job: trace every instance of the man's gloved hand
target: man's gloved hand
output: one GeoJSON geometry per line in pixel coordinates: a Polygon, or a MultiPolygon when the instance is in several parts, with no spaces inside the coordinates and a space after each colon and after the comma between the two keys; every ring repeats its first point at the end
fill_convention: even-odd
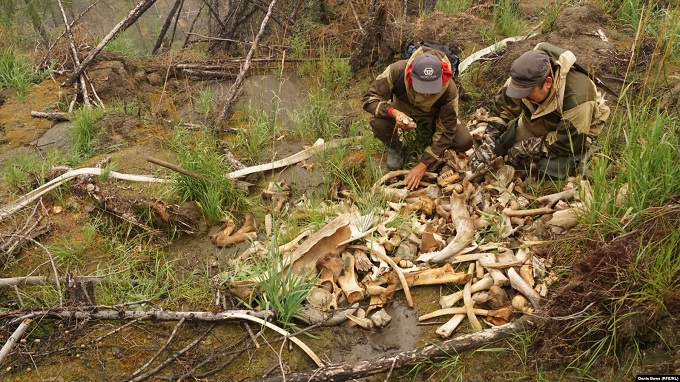
{"type": "Polygon", "coordinates": [[[508,123],[507,127],[503,133],[496,136],[495,146],[494,153],[499,156],[505,156],[510,148],[516,143],[517,119],[514,119],[508,123]]]}
{"type": "Polygon", "coordinates": [[[480,170],[489,164],[494,155],[495,147],[496,143],[494,138],[490,134],[485,134],[482,142],[475,152],[473,152],[470,157],[470,166],[471,170],[475,172],[480,170]]]}
{"type": "Polygon", "coordinates": [[[508,151],[507,155],[509,164],[516,168],[523,167],[534,161],[538,160],[543,154],[544,137],[535,137],[515,143],[508,151]]]}

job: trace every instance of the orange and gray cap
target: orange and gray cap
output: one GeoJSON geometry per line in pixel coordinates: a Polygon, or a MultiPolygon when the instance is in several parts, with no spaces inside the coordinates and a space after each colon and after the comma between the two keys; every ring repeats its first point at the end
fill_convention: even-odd
{"type": "Polygon", "coordinates": [[[523,54],[512,63],[510,71],[510,82],[506,90],[506,95],[512,98],[521,99],[530,95],[535,87],[543,84],[550,72],[550,60],[548,54],[541,50],[532,50],[523,54]]]}

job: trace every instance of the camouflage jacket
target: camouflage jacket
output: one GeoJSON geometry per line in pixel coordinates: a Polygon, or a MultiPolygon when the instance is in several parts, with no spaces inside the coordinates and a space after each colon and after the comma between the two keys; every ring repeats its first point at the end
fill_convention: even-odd
{"type": "Polygon", "coordinates": [[[459,122],[458,115],[458,90],[454,81],[450,78],[439,93],[429,98],[425,98],[415,92],[410,83],[405,80],[409,74],[410,64],[415,57],[426,52],[439,56],[444,62],[450,66],[448,58],[441,52],[425,47],[419,47],[408,60],[401,60],[390,65],[377,77],[368,91],[363,98],[363,108],[375,117],[382,118],[392,118],[387,114],[391,107],[403,112],[415,119],[419,125],[423,121],[432,121],[435,125],[435,129],[431,144],[423,152],[421,161],[429,167],[441,160],[444,153],[454,140],[456,129],[466,127],[459,122]],[[395,94],[395,90],[405,87],[403,94],[395,94]],[[397,81],[403,81],[404,85],[398,86],[397,81]]]}
{"type": "Polygon", "coordinates": [[[553,85],[546,99],[541,104],[535,104],[525,99],[514,99],[507,96],[505,92],[510,80],[506,82],[495,98],[489,114],[493,117],[498,117],[506,124],[518,117],[518,140],[534,137],[546,137],[542,153],[549,158],[582,154],[588,147],[590,141],[600,133],[610,113],[609,107],[605,105],[603,96],[586,73],[574,67],[576,58],[572,52],[544,42],[539,44],[534,48],[545,51],[551,58],[553,77],[553,85]],[[524,136],[519,136],[519,130],[524,131],[524,136]]]}

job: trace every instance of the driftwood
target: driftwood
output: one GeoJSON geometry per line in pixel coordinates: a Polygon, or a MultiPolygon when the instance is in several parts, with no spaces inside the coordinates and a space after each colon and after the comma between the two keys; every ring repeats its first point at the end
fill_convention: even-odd
{"type": "Polygon", "coordinates": [[[32,319],[24,319],[22,322],[13,333],[5,344],[0,351],[0,364],[1,364],[21,337],[28,327],[32,321],[32,319]]]}
{"type": "Polygon", "coordinates": [[[69,86],[79,79],[81,75],[92,62],[94,58],[98,55],[107,43],[115,37],[118,33],[123,31],[136,22],[136,20],[148,10],[157,0],[143,0],[135,6],[124,19],[119,22],[101,41],[75,69],[73,72],[61,86],[69,86]]]}
{"type": "Polygon", "coordinates": [[[513,322],[503,325],[460,336],[446,341],[390,356],[343,364],[335,364],[313,370],[281,376],[276,376],[259,380],[263,382],[276,382],[283,381],[292,382],[333,381],[337,382],[367,377],[415,365],[425,359],[450,359],[452,354],[469,351],[510,336],[523,330],[525,324],[530,323],[525,317],[513,322]]]}
{"type": "Polygon", "coordinates": [[[49,112],[31,111],[31,116],[35,118],[42,118],[50,120],[59,121],[69,121],[71,116],[67,113],[57,112],[49,112]]]}

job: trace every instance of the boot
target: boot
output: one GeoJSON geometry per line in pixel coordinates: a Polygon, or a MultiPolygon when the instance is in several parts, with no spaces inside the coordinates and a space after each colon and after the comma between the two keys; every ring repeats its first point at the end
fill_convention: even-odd
{"type": "Polygon", "coordinates": [[[387,147],[387,166],[390,171],[401,169],[403,165],[404,160],[401,154],[401,149],[387,147]]]}

